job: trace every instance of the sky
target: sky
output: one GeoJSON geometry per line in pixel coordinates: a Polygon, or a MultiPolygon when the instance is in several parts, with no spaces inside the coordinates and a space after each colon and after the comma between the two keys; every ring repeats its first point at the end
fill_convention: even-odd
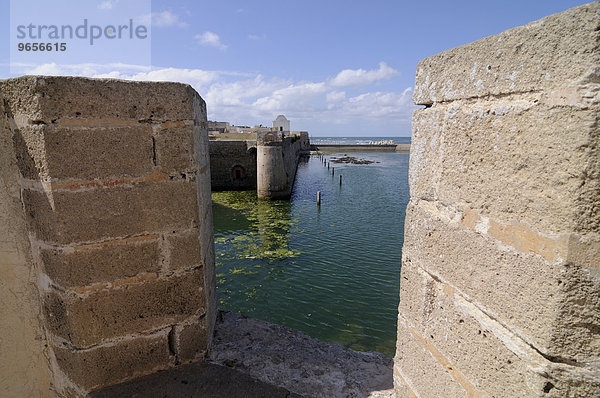
{"type": "Polygon", "coordinates": [[[206,102],[209,120],[227,121],[237,125],[270,125],[278,114],[284,114],[291,122],[292,130],[307,130],[313,136],[410,136],[410,120],[413,109],[412,96],[416,66],[420,59],[588,2],[571,0],[436,1],[378,0],[286,0],[200,0],[55,0],[51,1],[0,0],[0,79],[28,74],[65,75],[160,81],[177,81],[191,84],[206,102]],[[67,41],[68,49],[64,54],[17,52],[16,26],[27,21],[42,25],[81,22],[84,18],[102,27],[132,18],[135,24],[145,24],[151,28],[143,40],[111,40],[100,38],[91,46],[87,40],[67,41]]]}

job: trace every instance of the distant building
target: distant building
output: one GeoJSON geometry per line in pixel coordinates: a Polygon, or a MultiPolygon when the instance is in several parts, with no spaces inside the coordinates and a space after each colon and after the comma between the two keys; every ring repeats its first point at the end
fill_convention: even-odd
{"type": "Polygon", "coordinates": [[[283,115],[278,115],[276,119],[273,121],[272,126],[278,131],[290,132],[290,121],[283,115]]]}

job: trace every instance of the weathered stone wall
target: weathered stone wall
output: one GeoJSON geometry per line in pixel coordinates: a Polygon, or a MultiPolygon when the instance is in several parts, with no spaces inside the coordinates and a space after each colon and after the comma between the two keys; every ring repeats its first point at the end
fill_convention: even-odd
{"type": "MultiPolygon", "coordinates": [[[[53,390],[61,396],[80,396],[89,391],[201,357],[209,349],[215,315],[214,266],[209,163],[205,103],[190,86],[174,83],[148,83],[56,77],[24,77],[0,82],[11,128],[2,130],[2,175],[4,186],[0,199],[12,210],[1,220],[3,244],[10,261],[2,265],[2,282],[18,289],[2,305],[9,319],[2,318],[2,331],[9,329],[9,322],[17,322],[24,335],[9,334],[11,345],[25,352],[5,357],[4,338],[0,366],[4,369],[13,357],[22,365],[28,360],[34,371],[27,396],[43,395],[49,381],[53,390]],[[10,163],[7,140],[12,142],[16,155],[14,168],[10,163]],[[23,299],[23,313],[17,321],[13,304],[23,299]],[[19,223],[17,207],[26,221],[28,241],[24,239],[25,227],[19,223]],[[43,371],[40,356],[41,344],[47,344],[43,371]]],[[[6,375],[17,375],[8,384],[8,391],[18,391],[23,376],[17,368],[6,375]]]]}
{"type": "Polygon", "coordinates": [[[213,191],[224,190],[249,190],[256,189],[256,170],[257,166],[256,141],[226,141],[210,140],[209,145],[211,172],[211,185],[213,191]],[[233,171],[235,167],[242,167],[244,171],[244,178],[240,179],[234,178],[233,171]]]}
{"type": "Polygon", "coordinates": [[[403,253],[397,348],[394,373],[397,397],[448,397],[477,396],[502,397],[600,397],[600,3],[593,2],[422,60],[417,67],[414,101],[427,107],[414,112],[409,181],[411,197],[407,212],[403,253]]]}
{"type": "Polygon", "coordinates": [[[21,199],[19,174],[9,121],[4,108],[4,100],[0,89],[0,304],[0,397],[37,397],[47,395],[49,388],[49,373],[44,345],[45,341],[36,274],[32,269],[33,259],[21,199]]]}
{"type": "Polygon", "coordinates": [[[270,199],[286,199],[290,197],[295,179],[298,163],[301,155],[305,154],[310,146],[308,139],[308,134],[301,136],[282,136],[281,132],[271,132],[267,133],[259,133],[257,143],[257,194],[259,198],[270,199]]]}

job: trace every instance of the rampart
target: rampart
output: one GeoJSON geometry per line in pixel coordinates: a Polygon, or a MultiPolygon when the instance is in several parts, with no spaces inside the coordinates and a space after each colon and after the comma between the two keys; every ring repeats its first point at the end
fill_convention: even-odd
{"type": "Polygon", "coordinates": [[[76,78],[30,76],[0,81],[0,136],[0,201],[2,205],[0,255],[1,349],[2,396],[47,396],[49,390],[60,396],[80,396],[102,387],[202,357],[210,345],[216,309],[209,164],[205,103],[190,86],[176,83],[148,83],[76,78]]]}
{"type": "Polygon", "coordinates": [[[233,141],[211,140],[209,144],[211,171],[211,186],[213,191],[228,190],[249,190],[256,189],[257,179],[257,158],[256,141],[233,141]]]}
{"type": "Polygon", "coordinates": [[[259,198],[270,199],[285,199],[290,197],[295,179],[298,163],[301,155],[309,153],[310,149],[310,144],[308,138],[308,134],[303,132],[296,136],[284,135],[280,132],[270,132],[266,133],[259,133],[257,139],[257,193],[259,198]]]}
{"type": "Polygon", "coordinates": [[[397,397],[600,397],[600,3],[593,2],[422,60],[417,67],[414,102],[426,107],[414,112],[409,179],[411,198],[407,211],[402,265],[397,348],[394,373],[397,397]]]}

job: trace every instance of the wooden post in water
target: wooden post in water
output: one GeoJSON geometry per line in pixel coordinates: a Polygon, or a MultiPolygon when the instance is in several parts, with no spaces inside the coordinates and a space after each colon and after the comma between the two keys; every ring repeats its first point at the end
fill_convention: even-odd
{"type": "Polygon", "coordinates": [[[339,185],[342,186],[342,175],[340,175],[339,178],[339,185]]]}
{"type": "Polygon", "coordinates": [[[321,192],[319,191],[317,191],[317,205],[320,206],[321,204],[321,192]]]}
{"type": "Polygon", "coordinates": [[[330,167],[330,162],[327,162],[327,166],[329,170],[330,167]]]}
{"type": "Polygon", "coordinates": [[[335,173],[335,169],[333,166],[332,171],[332,177],[333,177],[335,173]]]}

